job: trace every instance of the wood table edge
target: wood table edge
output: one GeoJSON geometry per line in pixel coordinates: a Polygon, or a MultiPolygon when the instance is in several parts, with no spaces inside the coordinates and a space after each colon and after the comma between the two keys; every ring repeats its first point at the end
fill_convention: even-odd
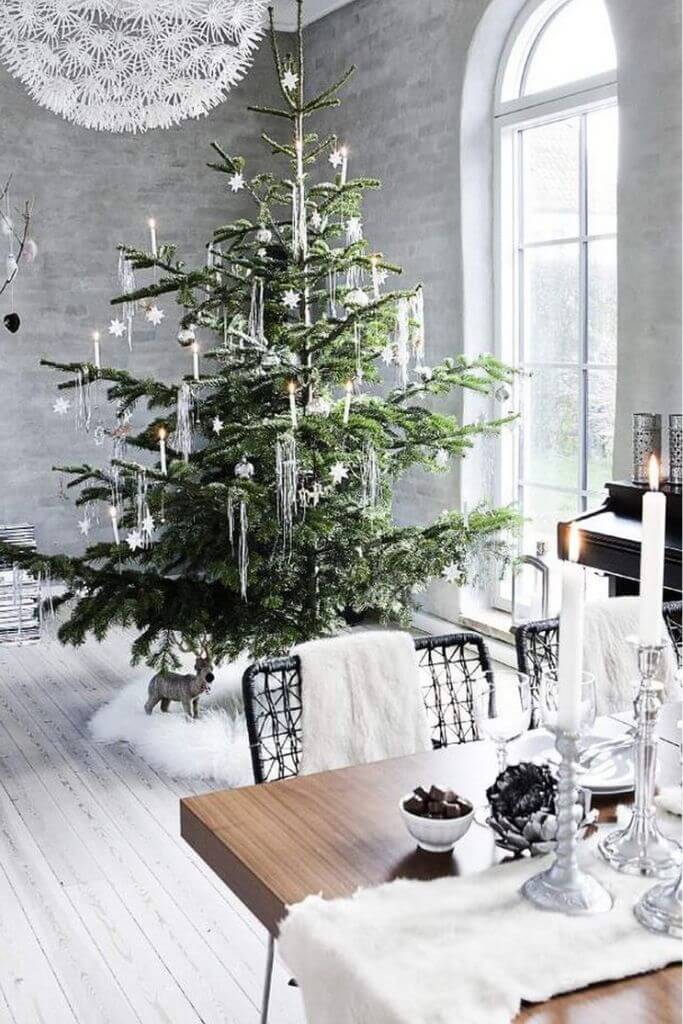
{"type": "Polygon", "coordinates": [[[280,923],[285,916],[286,908],[282,902],[220,838],[195,811],[192,804],[201,797],[180,798],[180,832],[182,837],[197,854],[231,890],[246,907],[252,912],[272,936],[277,937],[280,923]]]}

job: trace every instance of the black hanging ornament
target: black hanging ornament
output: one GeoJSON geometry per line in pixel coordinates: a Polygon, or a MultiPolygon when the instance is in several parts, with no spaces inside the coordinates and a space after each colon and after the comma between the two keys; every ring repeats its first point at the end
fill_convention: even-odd
{"type": "Polygon", "coordinates": [[[19,316],[16,312],[12,312],[5,315],[3,322],[7,330],[14,334],[18,331],[21,322],[19,316]]]}

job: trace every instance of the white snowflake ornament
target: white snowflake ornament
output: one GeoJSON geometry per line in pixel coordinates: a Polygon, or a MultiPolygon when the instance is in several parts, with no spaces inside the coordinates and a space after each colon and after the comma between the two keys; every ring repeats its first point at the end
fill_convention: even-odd
{"type": "Polygon", "coordinates": [[[282,82],[283,86],[287,92],[292,92],[296,87],[300,77],[289,68],[282,77],[282,82]]]}
{"type": "Polygon", "coordinates": [[[147,308],[145,313],[146,319],[156,327],[159,326],[165,317],[164,311],[154,304],[147,308]]]}
{"type": "Polygon", "coordinates": [[[108,330],[109,334],[118,338],[122,337],[125,331],[125,323],[117,318],[111,320],[108,330]]]}
{"type": "Polygon", "coordinates": [[[216,435],[220,435],[221,432],[224,428],[224,423],[220,417],[221,416],[215,416],[212,422],[212,427],[213,431],[216,435]]]}
{"type": "Polygon", "coordinates": [[[284,306],[288,309],[292,310],[296,309],[299,305],[301,297],[300,293],[297,290],[289,289],[285,291],[282,300],[284,306]]]}
{"type": "Polygon", "coordinates": [[[342,166],[344,159],[344,155],[341,149],[335,149],[330,155],[328,159],[331,165],[336,169],[340,168],[342,166]]]}
{"type": "Polygon", "coordinates": [[[394,361],[395,353],[394,348],[391,344],[387,344],[383,349],[381,353],[381,357],[385,365],[389,365],[394,361]]]}
{"type": "Polygon", "coordinates": [[[243,174],[240,172],[235,172],[228,178],[228,183],[232,192],[236,193],[242,190],[245,186],[245,180],[243,174]]]}
{"type": "Polygon", "coordinates": [[[155,523],[154,519],[148,511],[142,522],[142,531],[148,538],[152,536],[155,528],[155,523]]]}
{"type": "Polygon", "coordinates": [[[67,398],[60,397],[55,400],[53,407],[53,411],[60,416],[66,415],[71,407],[71,403],[67,398]]]}
{"type": "Polygon", "coordinates": [[[126,542],[128,545],[130,550],[134,552],[135,551],[143,548],[144,544],[142,532],[136,529],[129,532],[126,538],[126,542]]]}
{"type": "Polygon", "coordinates": [[[84,536],[88,536],[90,531],[90,521],[86,515],[84,518],[78,521],[78,525],[80,532],[84,536]]]}
{"type": "Polygon", "coordinates": [[[333,485],[337,486],[345,479],[349,476],[349,468],[340,462],[336,462],[330,469],[330,477],[331,475],[333,485]]]}

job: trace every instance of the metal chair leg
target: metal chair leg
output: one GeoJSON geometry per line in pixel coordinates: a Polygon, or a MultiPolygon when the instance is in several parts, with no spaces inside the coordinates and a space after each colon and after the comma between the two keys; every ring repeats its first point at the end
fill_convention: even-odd
{"type": "Polygon", "coordinates": [[[274,937],[269,934],[268,941],[266,967],[260,1019],[260,1024],[267,1024],[274,962],[274,937]]]}

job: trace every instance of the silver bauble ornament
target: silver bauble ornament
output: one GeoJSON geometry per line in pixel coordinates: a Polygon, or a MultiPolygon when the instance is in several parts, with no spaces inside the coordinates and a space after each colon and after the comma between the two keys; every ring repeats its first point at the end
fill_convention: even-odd
{"type": "Polygon", "coordinates": [[[237,478],[245,480],[250,480],[253,478],[255,470],[253,464],[247,460],[247,458],[244,454],[235,468],[234,474],[237,478]]]}
{"type": "Polygon", "coordinates": [[[344,306],[351,307],[363,308],[368,306],[370,300],[366,292],[361,289],[354,289],[345,295],[344,302],[344,306]]]}
{"type": "Polygon", "coordinates": [[[189,327],[179,330],[177,337],[178,343],[183,347],[188,347],[196,341],[194,327],[189,327]]]}
{"type": "Polygon", "coordinates": [[[29,264],[33,263],[36,259],[38,254],[38,246],[34,239],[30,238],[26,241],[22,255],[22,259],[29,264]]]}
{"type": "Polygon", "coordinates": [[[501,382],[495,389],[493,393],[494,398],[499,402],[505,402],[509,400],[511,396],[511,391],[507,385],[501,382]]]}

